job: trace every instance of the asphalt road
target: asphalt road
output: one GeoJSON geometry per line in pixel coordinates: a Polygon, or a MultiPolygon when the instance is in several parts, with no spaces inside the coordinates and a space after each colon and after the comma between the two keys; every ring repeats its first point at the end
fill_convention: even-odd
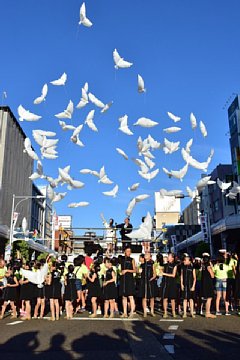
{"type": "Polygon", "coordinates": [[[152,318],[148,317],[145,321],[139,314],[133,321],[119,319],[113,320],[88,320],[86,314],[74,320],[68,321],[63,319],[53,322],[47,320],[34,320],[28,321],[12,320],[8,317],[1,321],[0,351],[1,359],[8,360],[15,358],[19,360],[26,359],[39,359],[70,360],[75,359],[98,360],[105,359],[109,360],[130,359],[138,360],[153,359],[171,360],[194,359],[209,359],[213,360],[225,357],[229,360],[239,358],[240,346],[240,317],[234,316],[229,317],[223,316],[215,320],[203,318],[199,316],[195,319],[188,318],[183,320],[179,318],[175,320],[170,318],[166,322],[159,316],[152,318]]]}

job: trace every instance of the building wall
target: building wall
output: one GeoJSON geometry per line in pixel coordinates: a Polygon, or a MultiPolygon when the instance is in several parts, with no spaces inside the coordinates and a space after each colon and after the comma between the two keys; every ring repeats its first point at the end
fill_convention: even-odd
{"type": "Polygon", "coordinates": [[[233,173],[235,177],[235,180],[240,182],[240,97],[236,96],[234,100],[228,109],[229,130],[230,134],[230,144],[232,161],[232,165],[233,173]]]}
{"type": "Polygon", "coordinates": [[[162,213],[158,213],[158,211],[155,215],[156,225],[156,229],[161,229],[163,224],[163,223],[168,225],[169,224],[176,224],[179,222],[180,214],[178,213],[166,213],[168,212],[162,213]]]}
{"type": "Polygon", "coordinates": [[[196,199],[193,199],[191,203],[183,210],[183,221],[185,225],[198,225],[199,223],[198,205],[197,204],[196,199]]]}
{"type": "MultiPolygon", "coordinates": [[[[24,147],[24,141],[26,136],[16,119],[12,113],[9,107],[0,107],[0,225],[6,225],[10,227],[13,194],[20,196],[32,196],[32,183],[29,177],[32,173],[33,167],[33,160],[25,153],[23,153],[24,147]]],[[[30,221],[31,200],[25,200],[16,208],[16,212],[20,212],[16,226],[22,225],[21,224],[23,217],[26,217],[29,225],[30,221]]],[[[15,200],[19,203],[19,198],[15,200]]]]}
{"type": "MultiPolygon", "coordinates": [[[[201,197],[201,210],[209,215],[211,224],[215,223],[226,217],[235,214],[235,205],[234,201],[228,199],[216,183],[205,188],[200,195],[201,197]]],[[[218,177],[221,181],[227,182],[232,181],[232,166],[229,164],[219,164],[213,171],[211,174],[211,180],[216,181],[218,177]]]]}

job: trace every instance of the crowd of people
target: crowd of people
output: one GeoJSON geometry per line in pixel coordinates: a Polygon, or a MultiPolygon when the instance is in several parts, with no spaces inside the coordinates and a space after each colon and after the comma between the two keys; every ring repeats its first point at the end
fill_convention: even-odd
{"type": "Polygon", "coordinates": [[[21,320],[42,319],[49,311],[51,315],[50,320],[54,321],[63,316],[67,319],[72,319],[75,314],[88,312],[88,316],[92,318],[102,315],[106,318],[112,318],[118,316],[125,318],[133,318],[138,310],[144,317],[161,315],[166,319],[170,314],[174,318],[178,316],[195,318],[196,314],[203,315],[207,318],[215,318],[221,314],[230,315],[236,313],[240,316],[240,260],[236,254],[231,254],[224,251],[220,252],[217,260],[211,261],[209,253],[204,253],[201,258],[192,259],[187,253],[177,259],[173,253],[165,254],[157,254],[155,260],[149,251],[139,256],[137,263],[131,255],[131,247],[126,247],[123,255],[116,257],[105,257],[101,254],[94,256],[90,253],[85,256],[79,254],[71,264],[65,254],[58,261],[50,256],[43,260],[24,263],[20,260],[13,260],[7,263],[0,258],[0,319],[4,318],[7,310],[13,319],[21,316],[21,320]],[[41,282],[37,284],[30,281],[32,273],[36,273],[45,267],[46,273],[41,282]]]}

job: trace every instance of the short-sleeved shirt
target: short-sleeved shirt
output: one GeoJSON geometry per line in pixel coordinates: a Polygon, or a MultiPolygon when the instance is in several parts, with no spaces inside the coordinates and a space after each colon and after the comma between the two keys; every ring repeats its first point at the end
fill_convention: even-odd
{"type": "Polygon", "coordinates": [[[76,266],[74,270],[74,272],[76,276],[77,279],[81,280],[82,284],[85,283],[85,277],[88,273],[89,271],[86,265],[82,264],[81,266],[76,266]]]}
{"type": "Polygon", "coordinates": [[[4,278],[7,271],[7,268],[5,267],[1,268],[0,269],[0,281],[4,278]]]}
{"type": "Polygon", "coordinates": [[[228,277],[229,266],[225,264],[221,264],[223,265],[223,270],[220,269],[220,264],[215,264],[213,268],[214,274],[216,278],[217,279],[224,280],[222,279],[227,279],[228,277]]]}
{"type": "Polygon", "coordinates": [[[236,260],[232,258],[231,260],[230,258],[228,273],[228,278],[231,279],[235,279],[235,276],[233,268],[237,266],[237,260],[236,260]]]}

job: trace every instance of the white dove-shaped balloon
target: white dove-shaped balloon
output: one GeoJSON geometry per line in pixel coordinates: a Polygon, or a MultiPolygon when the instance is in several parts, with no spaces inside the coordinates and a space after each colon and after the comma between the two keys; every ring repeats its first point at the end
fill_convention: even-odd
{"type": "Polygon", "coordinates": [[[61,127],[63,131],[71,130],[75,130],[76,128],[76,127],[72,125],[68,125],[63,121],[59,120],[59,124],[61,127]]]}
{"type": "Polygon", "coordinates": [[[67,107],[64,111],[57,114],[54,116],[60,119],[71,119],[72,117],[73,112],[74,110],[74,106],[72,101],[70,100],[67,107]]]}
{"type": "Polygon", "coordinates": [[[76,108],[80,109],[84,107],[89,103],[88,96],[88,95],[85,89],[83,87],[82,89],[82,96],[79,102],[76,107],[76,108]]]}
{"type": "Polygon", "coordinates": [[[124,60],[125,59],[121,57],[118,52],[116,48],[113,52],[113,58],[115,65],[115,69],[122,68],[129,68],[134,64],[129,62],[124,60]]]}
{"type": "Polygon", "coordinates": [[[103,192],[104,195],[107,196],[115,198],[117,195],[119,188],[119,186],[117,185],[110,191],[103,192]]]}
{"type": "Polygon", "coordinates": [[[116,148],[116,151],[126,160],[128,160],[128,156],[122,149],[118,148],[116,148]]]}
{"type": "Polygon", "coordinates": [[[141,183],[135,183],[129,187],[128,188],[129,191],[136,191],[138,188],[140,184],[141,183]]]}
{"type": "Polygon", "coordinates": [[[138,239],[151,240],[151,236],[153,225],[152,218],[149,212],[148,211],[146,218],[145,216],[144,222],[140,225],[139,229],[135,230],[128,234],[128,237],[132,239],[138,239]]]}
{"type": "Polygon", "coordinates": [[[134,197],[129,203],[127,208],[126,212],[125,212],[127,216],[131,216],[133,210],[136,204],[136,200],[134,197]]]}
{"type": "Polygon", "coordinates": [[[37,121],[43,117],[41,116],[40,116],[30,112],[30,111],[25,109],[22,105],[19,105],[17,110],[18,112],[19,117],[19,121],[37,121]]]}
{"type": "Polygon", "coordinates": [[[38,156],[32,148],[31,142],[29,138],[25,138],[24,143],[24,148],[23,152],[27,154],[28,156],[34,160],[39,160],[39,157],[38,156]]]}
{"type": "Polygon", "coordinates": [[[194,114],[192,112],[190,115],[190,120],[191,126],[193,130],[197,128],[197,120],[194,114]]]}
{"type": "Polygon", "coordinates": [[[48,91],[48,85],[46,84],[44,84],[41,92],[41,96],[36,98],[34,101],[34,104],[41,104],[44,100],[45,102],[46,98],[48,91]]]}
{"type": "Polygon", "coordinates": [[[124,115],[124,116],[119,118],[120,125],[119,130],[126,134],[127,135],[133,135],[133,132],[129,129],[128,124],[128,115],[124,115]]]}
{"type": "Polygon", "coordinates": [[[228,189],[230,188],[232,183],[231,182],[227,183],[226,183],[222,181],[218,178],[217,180],[217,184],[221,190],[223,192],[224,192],[228,189]]]}
{"type": "Polygon", "coordinates": [[[181,131],[181,128],[179,127],[171,127],[163,129],[164,132],[169,133],[175,133],[181,131]]]}
{"type": "Polygon", "coordinates": [[[89,93],[88,96],[89,100],[96,106],[102,109],[105,107],[105,104],[94,95],[91,93],[89,93]]]}
{"type": "Polygon", "coordinates": [[[158,125],[158,122],[156,122],[148,118],[142,117],[138,119],[136,123],[134,123],[134,126],[139,126],[147,128],[150,128],[158,125]]]}
{"type": "Polygon", "coordinates": [[[137,195],[135,198],[136,202],[140,202],[145,200],[151,196],[147,194],[139,194],[141,195],[137,195]]]}
{"type": "Polygon", "coordinates": [[[143,93],[146,92],[144,81],[141,75],[138,74],[138,91],[139,93],[143,93]]]}
{"type": "Polygon", "coordinates": [[[171,120],[173,120],[175,122],[179,122],[181,119],[181,117],[177,116],[170,112],[167,112],[167,114],[171,120]]]}
{"type": "Polygon", "coordinates": [[[80,18],[79,25],[81,25],[81,24],[86,27],[91,27],[93,25],[91,21],[87,18],[86,13],[86,8],[85,3],[83,3],[80,8],[80,18]]]}
{"type": "Polygon", "coordinates": [[[98,132],[98,130],[94,122],[93,121],[94,116],[95,112],[95,110],[91,110],[88,114],[85,120],[85,125],[86,123],[88,127],[93,131],[98,132]]]}
{"type": "Polygon", "coordinates": [[[203,136],[203,137],[207,137],[207,130],[205,124],[201,121],[200,120],[199,127],[201,132],[203,136]]]}
{"type": "Polygon", "coordinates": [[[64,86],[67,80],[67,74],[64,72],[59,79],[49,82],[53,85],[58,86],[64,86]]]}
{"type": "Polygon", "coordinates": [[[68,203],[68,208],[72,208],[85,207],[89,205],[89,202],[74,202],[69,204],[68,203]]]}
{"type": "Polygon", "coordinates": [[[157,169],[153,171],[148,173],[143,173],[142,171],[138,171],[139,175],[143,178],[147,180],[149,182],[157,176],[159,172],[159,169],[157,169]]]}
{"type": "Polygon", "coordinates": [[[196,187],[198,191],[200,191],[206,187],[208,185],[216,184],[215,183],[215,181],[211,180],[211,176],[206,176],[202,178],[197,182],[196,187]]]}

